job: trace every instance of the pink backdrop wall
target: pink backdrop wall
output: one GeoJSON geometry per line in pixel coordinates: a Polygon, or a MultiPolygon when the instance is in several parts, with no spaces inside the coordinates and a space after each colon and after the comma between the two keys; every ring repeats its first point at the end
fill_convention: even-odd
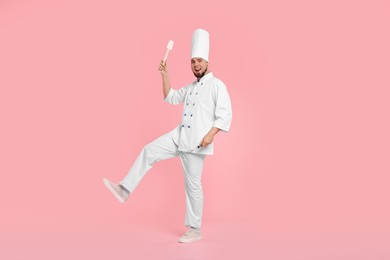
{"type": "Polygon", "coordinates": [[[390,5],[388,1],[152,1],[4,1],[0,2],[0,169],[1,177],[0,200],[0,259],[161,259],[365,259],[390,259],[389,159],[390,153],[389,92],[390,82],[390,5]],[[126,205],[119,205],[101,183],[103,176],[118,181],[125,175],[143,145],[175,127],[180,118],[181,106],[171,106],[162,101],[161,78],[157,68],[169,38],[176,42],[168,61],[172,84],[176,89],[193,80],[189,62],[191,35],[196,28],[206,28],[211,34],[210,69],[225,82],[231,96],[234,116],[231,133],[216,136],[215,155],[207,158],[203,178],[205,196],[204,241],[190,245],[178,245],[175,240],[184,230],[184,189],[179,159],[161,162],[148,174],[126,205]]]}

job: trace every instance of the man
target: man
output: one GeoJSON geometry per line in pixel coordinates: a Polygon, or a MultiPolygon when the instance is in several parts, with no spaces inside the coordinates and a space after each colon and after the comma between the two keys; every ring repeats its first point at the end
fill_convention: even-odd
{"type": "Polygon", "coordinates": [[[205,156],[213,154],[213,144],[214,136],[221,130],[227,132],[230,127],[232,116],[230,99],[226,87],[222,81],[213,76],[208,67],[209,43],[209,32],[199,29],[193,32],[192,42],[191,68],[197,80],[190,84],[178,90],[171,89],[167,66],[163,61],[158,65],[162,77],[164,100],[171,104],[184,103],[184,110],[180,124],[170,132],[158,138],[144,147],[129,172],[119,184],[113,183],[106,179],[103,180],[107,187],[121,203],[124,203],[137,186],[143,177],[152,167],[155,162],[179,156],[182,162],[185,180],[186,206],[185,225],[190,228],[178,241],[182,243],[188,243],[202,239],[201,230],[203,199],[203,194],[201,182],[202,169],[205,156]]]}

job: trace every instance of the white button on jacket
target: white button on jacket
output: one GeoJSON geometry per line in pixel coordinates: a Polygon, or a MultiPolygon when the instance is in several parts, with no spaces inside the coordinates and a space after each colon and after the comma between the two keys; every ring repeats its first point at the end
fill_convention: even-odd
{"type": "Polygon", "coordinates": [[[181,123],[176,127],[174,140],[177,145],[179,151],[211,155],[213,154],[213,143],[203,148],[199,146],[204,136],[209,132],[212,127],[216,127],[223,131],[228,132],[230,128],[232,117],[231,101],[225,84],[210,72],[201,78],[199,82],[196,81],[178,90],[171,89],[164,100],[171,104],[177,104],[184,103],[184,105],[181,123]]]}

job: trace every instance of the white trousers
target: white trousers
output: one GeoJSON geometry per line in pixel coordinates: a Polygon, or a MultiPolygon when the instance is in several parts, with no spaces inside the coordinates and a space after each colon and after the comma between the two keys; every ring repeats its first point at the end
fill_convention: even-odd
{"type": "Polygon", "coordinates": [[[202,220],[203,198],[203,192],[201,182],[202,169],[205,156],[206,155],[189,153],[178,151],[178,146],[174,141],[175,129],[144,146],[141,152],[126,176],[120,183],[124,187],[132,193],[145,175],[157,161],[173,158],[179,156],[181,160],[183,169],[185,182],[186,203],[185,226],[201,229],[202,220]]]}

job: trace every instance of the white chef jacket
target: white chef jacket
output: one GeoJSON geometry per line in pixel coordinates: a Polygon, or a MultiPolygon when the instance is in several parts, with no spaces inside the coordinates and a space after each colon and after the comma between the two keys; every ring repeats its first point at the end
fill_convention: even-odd
{"type": "Polygon", "coordinates": [[[215,127],[225,132],[229,132],[232,118],[231,101],[225,84],[211,73],[208,73],[199,80],[192,83],[178,90],[171,89],[164,100],[171,104],[177,104],[184,103],[184,106],[181,123],[174,129],[174,141],[178,146],[179,151],[211,155],[213,154],[213,142],[206,147],[200,147],[201,141],[211,128],[215,127]]]}

